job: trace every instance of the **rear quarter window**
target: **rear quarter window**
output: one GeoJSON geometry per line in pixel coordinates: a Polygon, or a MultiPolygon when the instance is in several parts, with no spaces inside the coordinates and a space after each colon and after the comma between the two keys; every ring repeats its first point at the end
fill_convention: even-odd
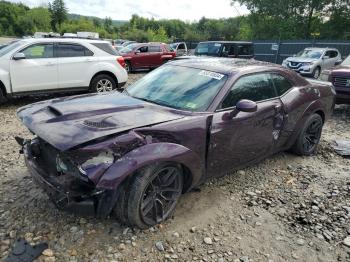
{"type": "Polygon", "coordinates": [[[287,79],[283,76],[278,74],[271,74],[271,77],[277,92],[278,96],[282,96],[284,94],[293,87],[293,84],[287,79]]]}
{"type": "Polygon", "coordinates": [[[247,44],[245,45],[238,45],[238,55],[254,55],[254,50],[253,45],[247,44]]]}
{"type": "Polygon", "coordinates": [[[92,45],[109,54],[114,56],[118,56],[121,55],[117,52],[118,51],[114,49],[111,44],[107,43],[91,43],[92,45]]]}

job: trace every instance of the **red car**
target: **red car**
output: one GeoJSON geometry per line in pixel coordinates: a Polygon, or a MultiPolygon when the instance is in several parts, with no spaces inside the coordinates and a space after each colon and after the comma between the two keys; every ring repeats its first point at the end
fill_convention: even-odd
{"type": "Polygon", "coordinates": [[[131,44],[120,50],[120,54],[124,57],[126,65],[126,69],[129,73],[136,69],[148,69],[155,68],[161,65],[167,61],[172,59],[176,56],[176,52],[170,50],[166,44],[160,43],[134,43],[136,44],[131,44]]]}

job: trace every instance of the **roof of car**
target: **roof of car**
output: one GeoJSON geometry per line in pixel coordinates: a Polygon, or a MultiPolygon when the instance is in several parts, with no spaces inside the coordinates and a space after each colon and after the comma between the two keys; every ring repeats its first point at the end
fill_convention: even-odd
{"type": "Polygon", "coordinates": [[[74,42],[78,43],[79,42],[98,43],[109,43],[108,41],[99,39],[95,39],[77,38],[69,38],[66,37],[62,38],[33,38],[23,39],[21,40],[29,43],[43,42],[74,42]]]}
{"type": "Polygon", "coordinates": [[[193,57],[195,58],[175,60],[167,63],[172,65],[181,66],[191,67],[204,70],[207,70],[224,74],[230,74],[234,72],[240,71],[249,67],[267,67],[282,68],[282,66],[275,64],[270,63],[256,60],[252,59],[225,58],[206,58],[198,57],[200,58],[193,57]]]}
{"type": "Polygon", "coordinates": [[[309,48],[305,48],[305,50],[318,50],[322,51],[327,50],[338,50],[336,48],[322,47],[307,47],[309,48]]]}
{"type": "Polygon", "coordinates": [[[199,43],[221,43],[226,44],[224,43],[235,44],[253,44],[252,42],[246,41],[204,41],[199,43]]]}

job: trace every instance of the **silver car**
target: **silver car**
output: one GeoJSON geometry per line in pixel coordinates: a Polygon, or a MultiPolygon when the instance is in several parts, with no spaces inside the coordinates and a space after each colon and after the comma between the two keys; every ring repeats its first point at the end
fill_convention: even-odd
{"type": "Polygon", "coordinates": [[[289,68],[299,73],[304,76],[310,76],[318,79],[322,71],[322,70],[330,68],[342,62],[341,55],[337,49],[333,48],[306,48],[300,52],[296,55],[292,57],[289,57],[283,61],[282,65],[287,68],[289,68]]]}

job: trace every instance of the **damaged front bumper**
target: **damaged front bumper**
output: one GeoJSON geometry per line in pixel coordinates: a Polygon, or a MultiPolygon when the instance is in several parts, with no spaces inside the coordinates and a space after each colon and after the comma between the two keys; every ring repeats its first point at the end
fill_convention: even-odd
{"type": "Polygon", "coordinates": [[[57,208],[73,213],[84,216],[88,216],[107,217],[110,213],[115,203],[111,200],[116,198],[114,196],[115,192],[107,190],[99,190],[95,188],[92,182],[87,182],[79,179],[68,174],[54,175],[42,168],[40,162],[40,157],[36,156],[32,149],[33,145],[30,140],[26,140],[23,144],[23,147],[21,151],[24,155],[26,165],[34,181],[46,192],[57,208]]]}

